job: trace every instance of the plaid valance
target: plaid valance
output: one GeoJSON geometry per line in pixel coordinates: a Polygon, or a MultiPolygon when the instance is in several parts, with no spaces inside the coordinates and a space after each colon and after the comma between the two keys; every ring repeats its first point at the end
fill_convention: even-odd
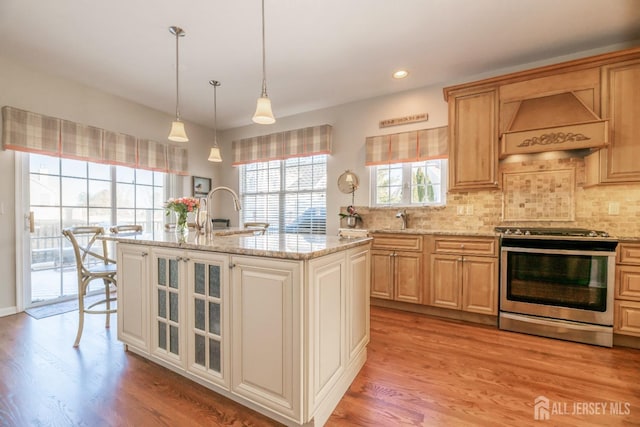
{"type": "Polygon", "coordinates": [[[368,166],[372,165],[420,161],[434,159],[446,158],[448,155],[448,149],[447,126],[442,127],[385,135],[369,137],[366,138],[366,160],[365,164],[368,166]]]}
{"type": "Polygon", "coordinates": [[[305,156],[331,153],[332,129],[331,125],[319,125],[321,126],[310,127],[233,141],[232,145],[234,166],[243,164],[305,156]]]}
{"type": "Polygon", "coordinates": [[[135,168],[160,171],[188,176],[187,149],[144,139],[70,121],[42,115],[8,106],[2,107],[3,123],[2,141],[4,149],[23,151],[101,163],[114,164],[135,168]]]}

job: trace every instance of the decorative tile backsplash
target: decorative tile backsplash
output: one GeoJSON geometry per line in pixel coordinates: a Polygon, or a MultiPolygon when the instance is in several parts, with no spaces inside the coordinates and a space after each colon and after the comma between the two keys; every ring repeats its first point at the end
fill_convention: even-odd
{"type": "Polygon", "coordinates": [[[536,221],[540,220],[555,221],[573,221],[575,209],[575,169],[554,169],[556,170],[520,172],[503,172],[503,221],[536,221]]]}
{"type": "MultiPolygon", "coordinates": [[[[558,175],[553,181],[562,192],[566,192],[567,169],[573,171],[574,178],[573,199],[573,220],[551,220],[543,215],[526,221],[526,225],[534,227],[571,227],[590,228],[608,231],[612,236],[625,237],[640,237],[640,184],[626,184],[608,185],[585,188],[585,166],[583,157],[553,159],[538,159],[531,157],[520,162],[500,163],[500,173],[512,177],[518,174],[538,173],[550,181],[546,188],[550,188],[551,176],[558,175]],[[619,215],[609,215],[609,206],[612,202],[619,206],[619,215]]],[[[492,232],[495,226],[504,225],[518,225],[523,223],[524,219],[514,219],[508,220],[503,217],[503,197],[510,191],[508,187],[501,189],[448,193],[447,198],[447,205],[442,207],[427,207],[407,208],[408,220],[408,227],[413,229],[479,232],[492,232]]],[[[395,217],[398,208],[379,208],[357,207],[358,212],[362,215],[363,221],[358,227],[373,229],[400,229],[401,220],[395,217]]],[[[570,208],[561,204],[565,202],[563,197],[536,198],[531,206],[538,212],[545,210],[560,212],[570,208]]],[[[514,195],[514,200],[522,200],[523,195],[514,195]]],[[[541,189],[528,192],[534,194],[541,189]]]]}

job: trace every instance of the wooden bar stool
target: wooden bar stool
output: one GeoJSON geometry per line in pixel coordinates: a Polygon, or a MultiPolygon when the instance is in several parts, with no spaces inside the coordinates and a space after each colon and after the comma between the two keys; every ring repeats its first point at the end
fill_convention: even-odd
{"type": "Polygon", "coordinates": [[[111,285],[117,286],[116,275],[116,261],[108,258],[107,241],[97,238],[105,233],[103,228],[94,226],[81,226],[63,229],[62,233],[72,244],[76,260],[78,283],[79,321],[77,336],[74,343],[74,347],[78,346],[82,335],[84,323],[84,314],[106,314],[105,328],[110,328],[110,314],[116,312],[116,306],[112,307],[111,303],[116,301],[116,297],[112,295],[111,285]],[[91,281],[99,279],[103,281],[105,298],[99,301],[91,303],[85,308],[85,299],[88,287],[91,281]]]}

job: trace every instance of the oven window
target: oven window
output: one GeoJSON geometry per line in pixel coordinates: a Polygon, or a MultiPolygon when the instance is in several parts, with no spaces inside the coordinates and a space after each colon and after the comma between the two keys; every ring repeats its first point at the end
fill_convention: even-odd
{"type": "Polygon", "coordinates": [[[599,256],[564,254],[546,254],[523,252],[508,252],[507,269],[507,296],[508,300],[581,309],[604,312],[606,308],[607,292],[607,268],[608,258],[604,256],[599,256]]]}

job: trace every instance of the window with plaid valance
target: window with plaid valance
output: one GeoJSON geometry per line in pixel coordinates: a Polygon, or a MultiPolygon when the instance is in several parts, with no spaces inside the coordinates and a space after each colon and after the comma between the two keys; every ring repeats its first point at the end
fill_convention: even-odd
{"type": "Polygon", "coordinates": [[[233,166],[244,164],[306,156],[325,154],[331,154],[332,127],[328,125],[316,126],[238,140],[232,142],[233,160],[233,166]]]}
{"type": "Polygon", "coordinates": [[[8,149],[95,162],[120,165],[134,168],[159,171],[188,176],[187,150],[181,147],[165,144],[74,122],[38,114],[5,105],[2,109],[3,121],[3,148],[8,149]]]}
{"type": "Polygon", "coordinates": [[[413,162],[435,159],[440,159],[447,158],[448,154],[448,136],[447,138],[448,127],[442,127],[385,135],[369,137],[366,138],[366,165],[370,166],[382,164],[413,162]]]}

